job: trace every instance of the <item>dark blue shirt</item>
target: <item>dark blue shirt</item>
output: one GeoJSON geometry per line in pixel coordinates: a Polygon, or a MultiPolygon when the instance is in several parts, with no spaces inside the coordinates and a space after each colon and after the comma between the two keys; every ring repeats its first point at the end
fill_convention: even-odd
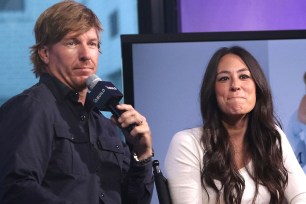
{"type": "Polygon", "coordinates": [[[120,139],[118,130],[114,124],[100,113],[90,102],[86,101],[84,106],[78,102],[78,94],[48,75],[44,75],[40,79],[39,83],[11,99],[2,106],[0,112],[0,203],[45,204],[67,203],[92,204],[98,204],[105,203],[109,204],[124,203],[143,204],[150,203],[153,189],[152,164],[141,167],[134,165],[129,146],[120,139]]]}

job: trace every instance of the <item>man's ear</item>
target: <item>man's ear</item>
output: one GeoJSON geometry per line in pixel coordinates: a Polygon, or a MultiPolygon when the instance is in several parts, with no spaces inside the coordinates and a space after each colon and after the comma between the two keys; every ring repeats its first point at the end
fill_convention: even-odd
{"type": "Polygon", "coordinates": [[[43,47],[38,49],[38,53],[42,61],[46,64],[50,63],[49,62],[49,55],[48,51],[49,52],[47,47],[45,46],[43,47]]]}

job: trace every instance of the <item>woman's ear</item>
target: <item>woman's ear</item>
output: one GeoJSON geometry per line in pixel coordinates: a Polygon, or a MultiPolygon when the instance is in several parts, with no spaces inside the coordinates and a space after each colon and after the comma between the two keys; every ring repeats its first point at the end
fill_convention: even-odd
{"type": "Polygon", "coordinates": [[[48,49],[45,45],[44,47],[38,49],[38,53],[42,61],[46,64],[50,63],[49,62],[49,58],[48,49]]]}

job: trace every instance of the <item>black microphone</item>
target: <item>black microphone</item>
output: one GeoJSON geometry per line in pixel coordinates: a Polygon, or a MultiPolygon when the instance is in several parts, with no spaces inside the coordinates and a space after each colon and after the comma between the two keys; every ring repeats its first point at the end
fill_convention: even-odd
{"type": "MultiPolygon", "coordinates": [[[[120,103],[118,102],[122,99],[123,95],[111,82],[105,81],[101,81],[103,80],[96,75],[94,74],[90,76],[89,76],[86,81],[86,85],[88,88],[87,98],[91,100],[99,110],[104,111],[110,111],[117,120],[124,111],[117,109],[116,106],[120,103]]],[[[131,124],[131,125],[125,128],[129,133],[130,133],[132,129],[137,125],[135,124],[131,124]]]]}

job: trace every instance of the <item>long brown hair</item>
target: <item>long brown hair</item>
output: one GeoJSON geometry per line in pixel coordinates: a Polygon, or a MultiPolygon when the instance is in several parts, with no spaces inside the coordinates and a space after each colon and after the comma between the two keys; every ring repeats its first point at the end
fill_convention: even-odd
{"type": "Polygon", "coordinates": [[[227,48],[221,48],[215,52],[208,64],[203,80],[200,95],[201,112],[203,120],[203,134],[201,139],[204,149],[203,166],[201,173],[202,185],[207,193],[207,187],[211,187],[217,194],[217,204],[222,199],[227,203],[240,204],[245,187],[245,183],[243,177],[239,173],[235,165],[227,131],[221,122],[221,111],[217,104],[215,92],[215,82],[218,64],[223,56],[227,54],[234,54],[240,57],[248,67],[256,85],[256,103],[254,108],[249,114],[249,120],[246,135],[246,143],[250,157],[253,163],[253,169],[247,171],[256,183],[254,203],[258,194],[258,190],[259,184],[264,185],[270,193],[271,197],[270,203],[275,204],[280,204],[284,199],[284,190],[288,181],[288,173],[284,166],[282,152],[281,137],[276,128],[277,124],[280,128],[280,123],[274,114],[271,91],[269,85],[259,64],[255,58],[246,50],[237,46],[227,48]],[[224,193],[222,198],[221,190],[216,185],[214,180],[220,181],[224,193]]]}
{"type": "Polygon", "coordinates": [[[82,4],[71,0],[67,0],[56,4],[45,10],[39,17],[36,22],[34,29],[36,44],[31,47],[31,60],[34,66],[33,71],[36,77],[40,76],[41,74],[45,72],[45,63],[41,59],[37,51],[42,48],[56,43],[63,39],[68,32],[74,32],[76,35],[81,34],[86,32],[92,28],[95,28],[99,37],[102,30],[101,24],[98,18],[93,11],[82,4]]]}

